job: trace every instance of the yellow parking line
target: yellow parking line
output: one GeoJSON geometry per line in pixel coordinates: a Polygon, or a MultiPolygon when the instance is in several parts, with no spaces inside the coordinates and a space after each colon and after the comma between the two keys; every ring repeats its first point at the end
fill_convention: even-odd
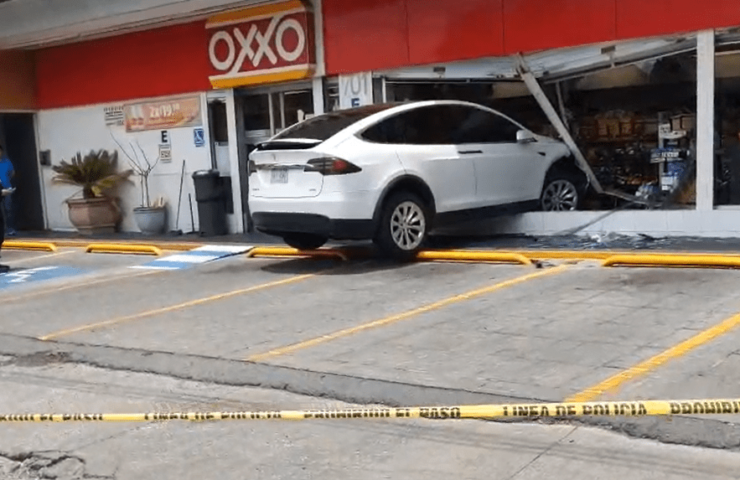
{"type": "Polygon", "coordinates": [[[430,304],[354,327],[349,328],[287,346],[274,349],[264,353],[248,357],[245,361],[258,362],[302,350],[368,330],[389,325],[426,313],[499,290],[545,276],[562,272],[570,267],[565,265],[552,268],[521,276],[489,286],[451,297],[430,304]]]}
{"type": "Polygon", "coordinates": [[[681,357],[701,346],[729,332],[740,325],[740,313],[676,345],[653,357],[616,374],[609,378],[574,395],[566,400],[567,403],[578,402],[591,402],[603,394],[614,390],[625,383],[640,376],[644,376],[670,361],[681,357]]]}
{"type": "Polygon", "coordinates": [[[72,254],[77,252],[73,250],[69,250],[71,251],[57,252],[39,256],[23,258],[21,259],[8,261],[5,265],[12,266],[33,261],[66,255],[72,254]]]}
{"type": "Polygon", "coordinates": [[[44,341],[70,335],[76,333],[114,325],[172,312],[240,295],[298,282],[302,281],[315,276],[315,274],[307,274],[262,284],[194,300],[166,307],[151,310],[95,323],[85,325],[48,334],[38,338],[44,341]]]}

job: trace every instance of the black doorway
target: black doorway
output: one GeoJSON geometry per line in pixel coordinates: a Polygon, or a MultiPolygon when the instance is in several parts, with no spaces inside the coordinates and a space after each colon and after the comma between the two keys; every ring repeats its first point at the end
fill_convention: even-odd
{"type": "Polygon", "coordinates": [[[7,113],[0,115],[0,142],[5,148],[5,152],[13,164],[16,174],[14,180],[16,191],[14,195],[16,229],[20,231],[41,231],[45,229],[39,173],[34,114],[28,113],[7,113]]]}

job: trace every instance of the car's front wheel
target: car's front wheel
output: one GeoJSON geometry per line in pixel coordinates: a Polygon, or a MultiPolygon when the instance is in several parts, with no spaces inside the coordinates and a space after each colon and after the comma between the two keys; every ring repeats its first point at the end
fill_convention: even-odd
{"type": "Polygon", "coordinates": [[[572,211],[578,209],[581,201],[582,193],[578,186],[578,182],[574,175],[564,172],[555,172],[547,177],[542,193],[540,202],[542,211],[572,211]]]}
{"type": "Polygon", "coordinates": [[[319,235],[307,234],[291,234],[282,237],[286,244],[293,248],[300,250],[314,250],[319,248],[325,244],[328,240],[328,238],[319,235]]]}
{"type": "Polygon", "coordinates": [[[378,245],[384,252],[397,259],[406,261],[413,259],[424,244],[427,238],[429,225],[429,216],[428,209],[423,201],[415,194],[408,192],[399,192],[391,196],[385,204],[382,213],[379,228],[375,240],[378,245]]]}

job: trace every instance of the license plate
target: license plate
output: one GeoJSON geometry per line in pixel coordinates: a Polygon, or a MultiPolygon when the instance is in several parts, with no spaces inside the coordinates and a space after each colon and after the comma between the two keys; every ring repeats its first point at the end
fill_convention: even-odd
{"type": "Polygon", "coordinates": [[[288,184],[288,169],[272,169],[271,172],[271,183],[276,184],[288,184]]]}

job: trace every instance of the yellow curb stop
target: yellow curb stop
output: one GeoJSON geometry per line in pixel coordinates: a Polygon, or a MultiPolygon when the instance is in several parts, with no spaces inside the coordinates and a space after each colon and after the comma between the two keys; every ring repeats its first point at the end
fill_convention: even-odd
{"type": "Polygon", "coordinates": [[[106,243],[101,243],[97,244],[91,244],[86,247],[86,253],[111,253],[134,254],[153,255],[158,256],[162,255],[162,250],[154,246],[150,245],[120,244],[106,243]]]}

